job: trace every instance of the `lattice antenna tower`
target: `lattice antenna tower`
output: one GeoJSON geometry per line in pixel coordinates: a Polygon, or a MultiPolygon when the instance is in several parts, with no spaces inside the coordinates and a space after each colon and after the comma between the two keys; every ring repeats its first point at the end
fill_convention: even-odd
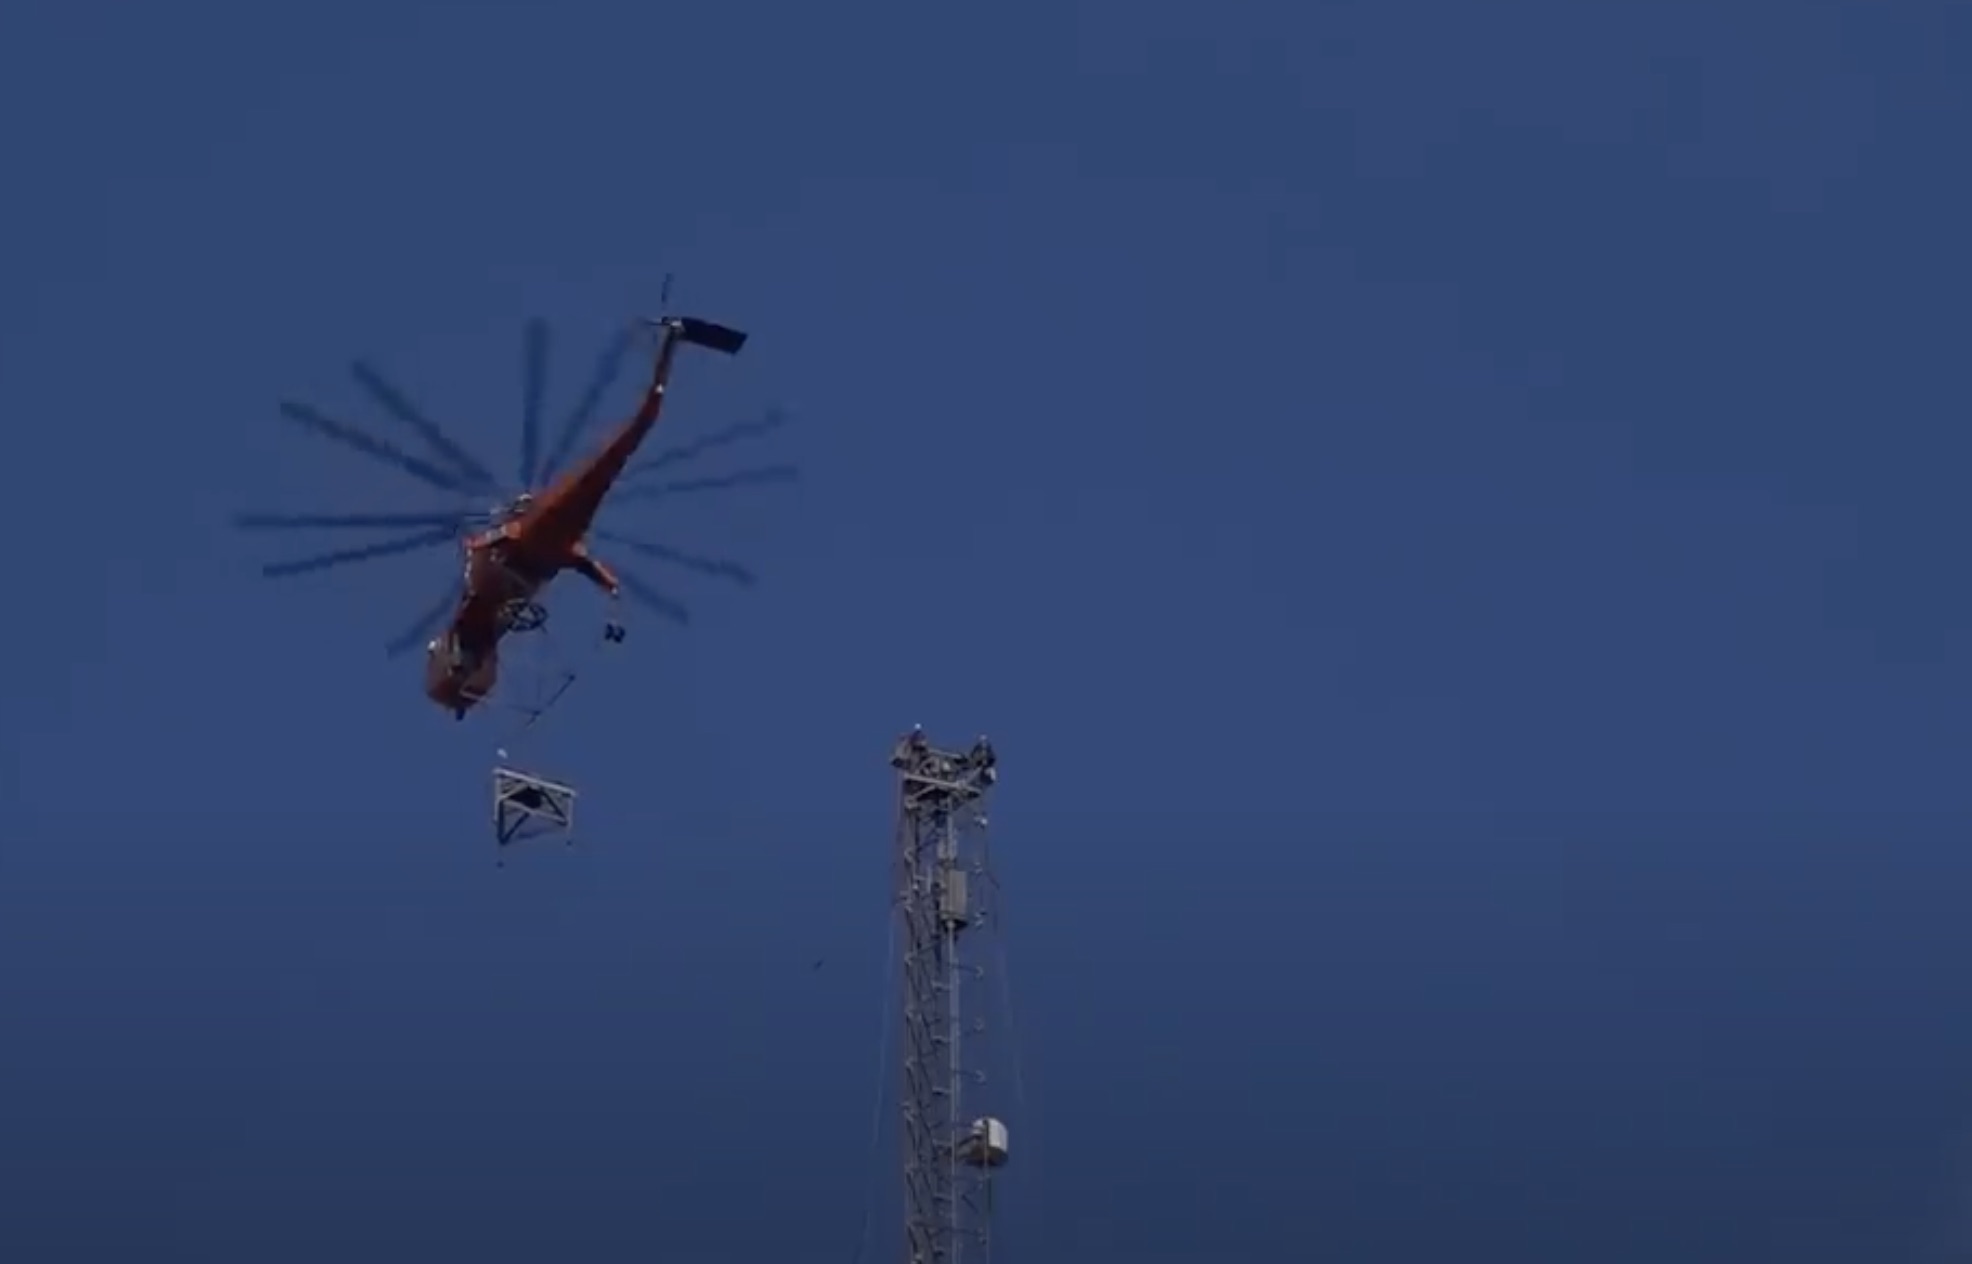
{"type": "Polygon", "coordinates": [[[987,1048],[995,1034],[983,1005],[987,938],[998,934],[997,888],[986,847],[987,807],[997,774],[995,752],[983,736],[964,752],[938,749],[917,728],[900,740],[892,755],[899,795],[895,860],[901,967],[900,1127],[904,1189],[903,1264],[989,1264],[992,1245],[993,1181],[1008,1157],[1008,1128],[973,1099],[987,1097],[987,1048]]]}

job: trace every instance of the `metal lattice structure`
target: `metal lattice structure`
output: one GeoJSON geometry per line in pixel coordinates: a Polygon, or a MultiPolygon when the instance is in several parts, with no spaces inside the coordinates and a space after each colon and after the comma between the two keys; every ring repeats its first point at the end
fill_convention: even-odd
{"type": "Polygon", "coordinates": [[[574,824],[573,817],[576,792],[572,787],[501,766],[494,770],[494,820],[496,840],[502,848],[514,843],[550,835],[559,836],[572,845],[574,824]]]}
{"type": "Polygon", "coordinates": [[[1006,1126],[971,1103],[972,1091],[986,1085],[981,1045],[993,1035],[984,1005],[972,1001],[987,973],[981,937],[997,934],[994,882],[985,845],[986,809],[996,777],[994,750],[983,737],[964,753],[937,749],[916,729],[899,741],[891,759],[900,783],[895,861],[902,972],[900,1111],[904,1196],[903,1264],[961,1264],[969,1255],[983,1264],[991,1254],[992,1181],[1008,1156],[1006,1126]]]}

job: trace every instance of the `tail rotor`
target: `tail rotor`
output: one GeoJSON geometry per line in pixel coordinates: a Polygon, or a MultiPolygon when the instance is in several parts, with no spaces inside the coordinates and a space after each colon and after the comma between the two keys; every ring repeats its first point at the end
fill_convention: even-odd
{"type": "Polygon", "coordinates": [[[659,316],[641,318],[640,324],[661,339],[675,338],[684,343],[701,347],[728,356],[737,355],[746,343],[748,335],[742,330],[700,318],[672,315],[668,309],[673,277],[668,272],[660,289],[659,316]]]}

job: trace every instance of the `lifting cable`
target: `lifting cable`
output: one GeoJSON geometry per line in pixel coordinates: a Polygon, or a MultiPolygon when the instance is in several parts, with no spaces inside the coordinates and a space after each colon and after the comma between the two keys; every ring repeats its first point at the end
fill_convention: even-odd
{"type": "Polygon", "coordinates": [[[524,632],[508,634],[509,654],[502,659],[502,674],[509,692],[528,692],[529,698],[513,697],[498,706],[513,722],[497,744],[504,750],[512,747],[554,708],[578,679],[581,668],[611,645],[621,643],[621,625],[614,604],[587,653],[580,655],[567,651],[546,621],[524,632]],[[517,637],[534,638],[526,642],[518,641],[517,637]]]}
{"type": "MultiPolygon", "coordinates": [[[[1016,1125],[1036,1134],[1040,1131],[1031,1109],[1026,1088],[1025,1062],[1017,1025],[1008,965],[1004,891],[992,862],[990,842],[987,842],[983,858],[986,876],[993,890],[993,949],[999,985],[1002,1019],[1006,1027],[1013,1081],[1016,1125]]],[[[1035,1201],[1036,1216],[1044,1222],[1046,1185],[1042,1179],[1041,1144],[1034,1144],[1027,1164],[1035,1173],[1027,1182],[1039,1195],[1035,1201]]]]}
{"type": "Polygon", "coordinates": [[[900,920],[893,912],[887,919],[886,950],[881,982],[882,993],[876,1085],[872,1103],[869,1148],[866,1164],[868,1184],[865,1195],[857,1246],[852,1264],[864,1264],[869,1251],[875,1204],[880,1186],[878,1159],[882,1139],[884,1112],[888,1099],[890,1054],[893,1042],[891,1031],[897,987],[892,976],[895,972],[900,920]]]}

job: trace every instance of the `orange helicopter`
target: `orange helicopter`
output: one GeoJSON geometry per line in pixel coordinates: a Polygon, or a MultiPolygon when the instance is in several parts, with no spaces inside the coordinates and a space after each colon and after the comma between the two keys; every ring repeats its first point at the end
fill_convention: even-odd
{"type": "MultiPolygon", "coordinates": [[[[632,537],[593,529],[596,516],[621,479],[695,457],[705,450],[770,430],[784,419],[778,414],[736,426],[631,464],[661,413],[679,345],[693,345],[729,356],[738,354],[748,337],[739,330],[704,319],[671,316],[639,322],[659,336],[653,372],[638,408],[594,453],[539,490],[506,495],[492,512],[470,509],[431,514],[331,515],[239,515],[235,524],[244,529],[426,527],[419,535],[262,568],[264,575],[280,577],[463,540],[463,568],[453,588],[408,631],[386,647],[393,656],[424,640],[429,629],[450,615],[443,632],[425,642],[425,696],[460,719],[491,694],[499,674],[499,646],[505,635],[538,629],[548,617],[537,596],[563,570],[581,574],[614,598],[626,593],[670,618],[685,623],[688,612],[650,583],[616,571],[589,553],[591,532],[650,557],[748,584],[754,577],[737,563],[685,553],[632,537]]],[[[353,365],[354,376],[391,414],[423,437],[437,460],[420,459],[379,438],[299,404],[282,403],[283,415],[444,490],[475,497],[497,487],[492,475],[365,363],[353,365]]],[[[539,321],[529,324],[521,486],[552,474],[607,390],[632,342],[627,334],[609,351],[546,464],[538,462],[539,412],[546,357],[546,327],[539,321]]],[[[725,476],[625,488],[614,499],[637,499],[791,478],[791,466],[766,466],[725,476]]],[[[605,626],[605,640],[622,641],[624,626],[613,617],[605,626]]]]}
{"type": "MultiPolygon", "coordinates": [[[[497,676],[498,643],[507,632],[535,618],[534,596],[562,570],[574,570],[617,598],[623,586],[617,575],[588,552],[585,542],[598,509],[659,417],[678,345],[683,342],[734,356],[745,345],[746,333],[708,321],[675,317],[656,322],[662,333],[653,376],[635,415],[602,447],[536,498],[527,492],[516,498],[505,521],[467,541],[463,595],[447,633],[427,646],[426,695],[462,720],[469,709],[491,693],[497,676]]],[[[612,621],[607,635],[620,641],[622,626],[612,621]]]]}

